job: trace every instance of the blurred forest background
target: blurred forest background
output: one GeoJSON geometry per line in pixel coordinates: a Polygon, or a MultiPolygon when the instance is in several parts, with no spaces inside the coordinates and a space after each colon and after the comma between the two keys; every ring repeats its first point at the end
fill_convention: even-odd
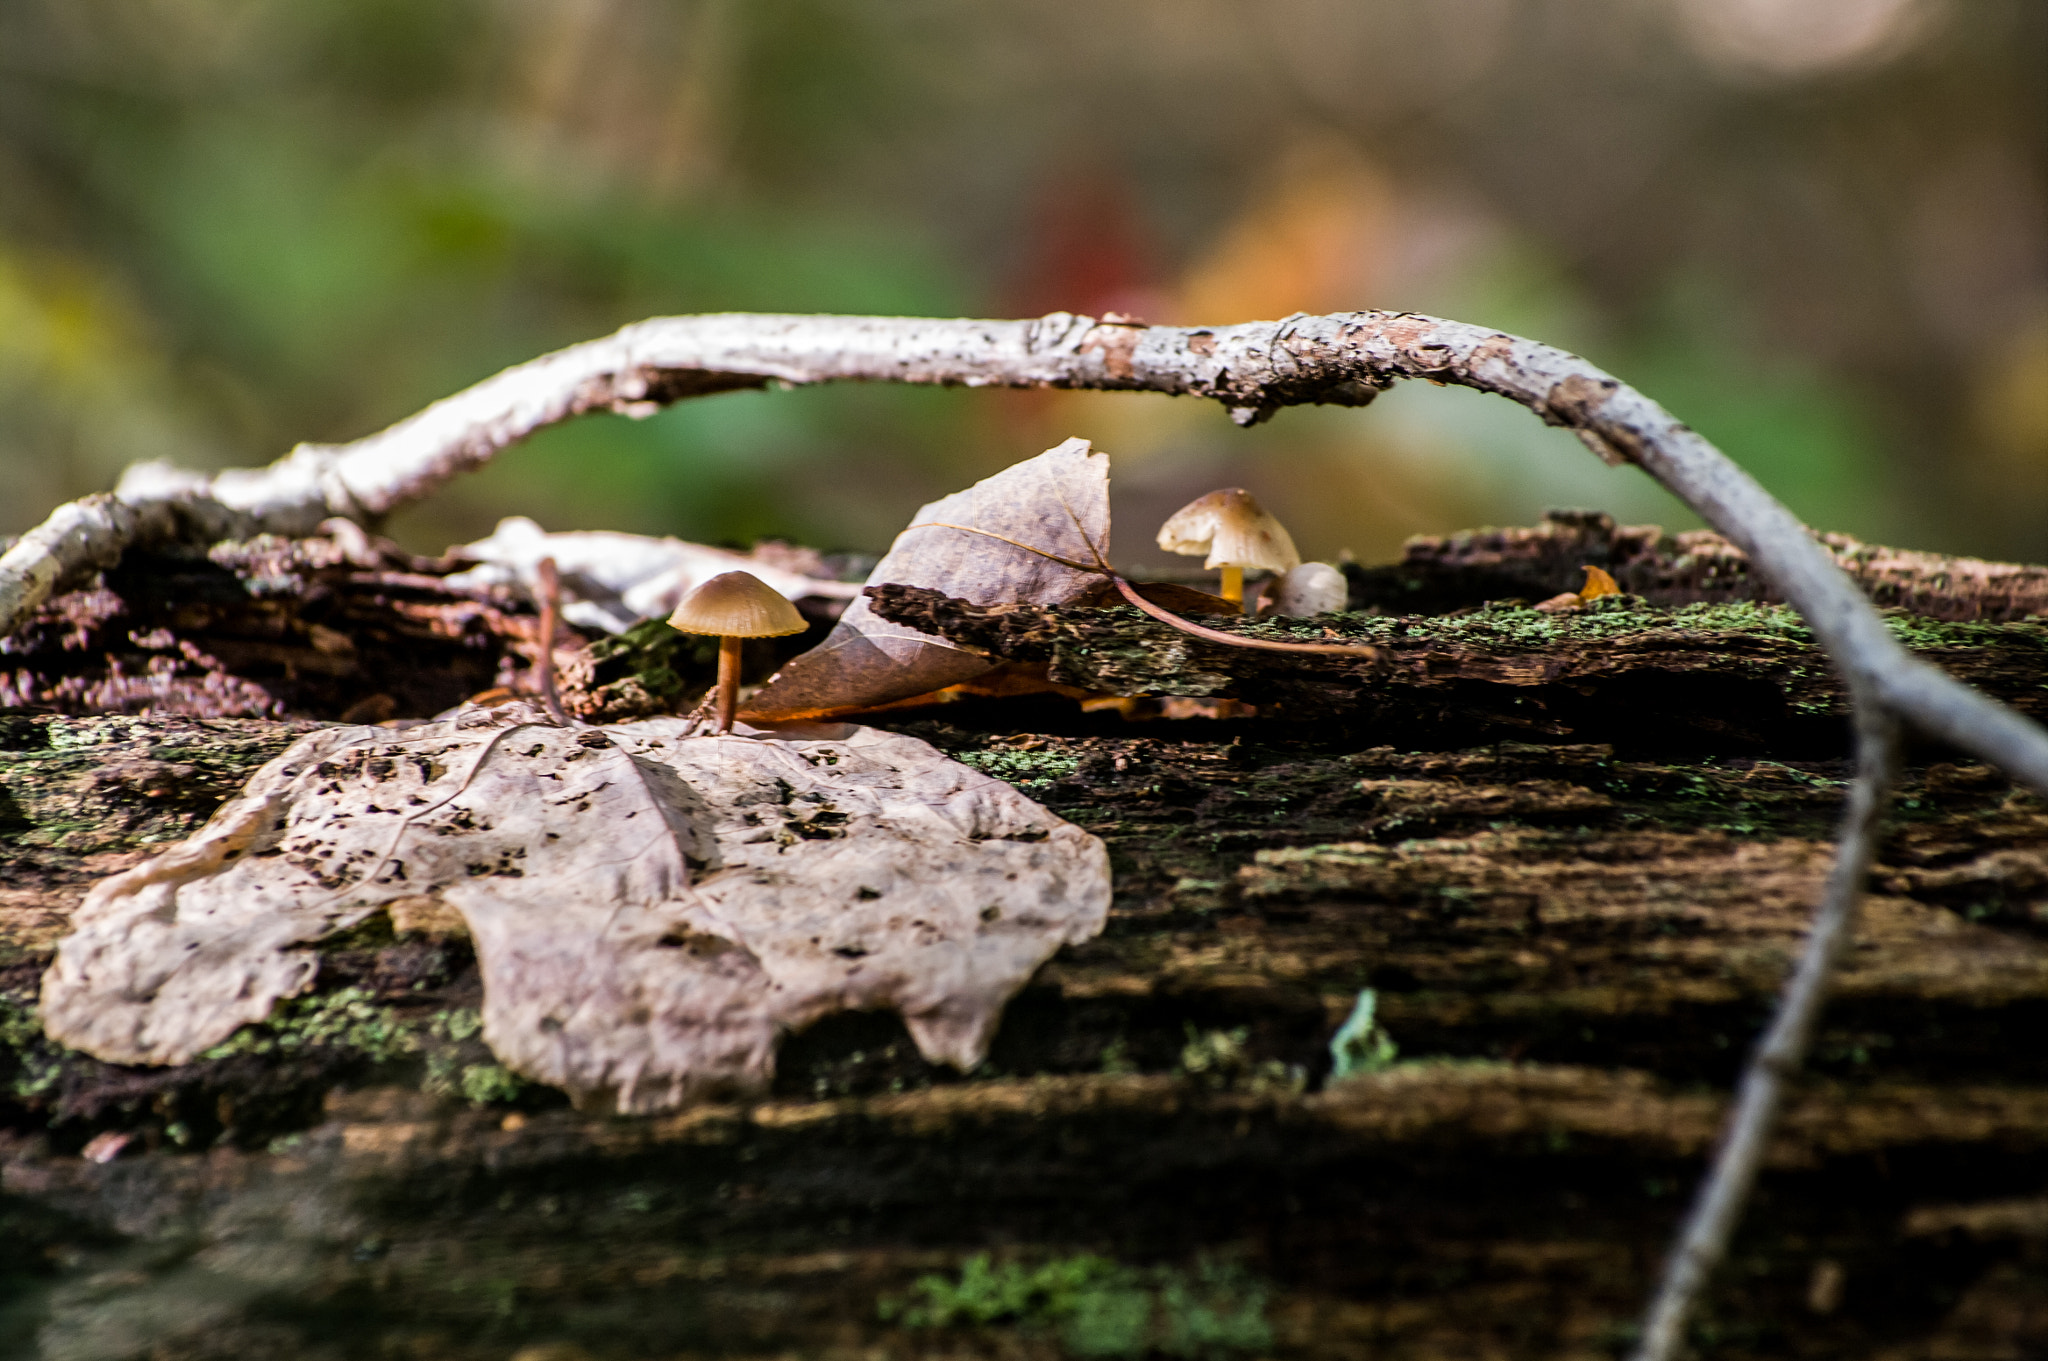
{"type": "MultiPolygon", "coordinates": [[[[651,315],[727,309],[1017,316],[1062,309],[1204,325],[1364,307],[1414,309],[1500,327],[1580,351],[1690,420],[1816,525],[1909,546],[2039,560],[2048,554],[2048,11],[2039,0],[403,0],[0,0],[0,533],[15,533],[142,458],[206,467],[269,462],[296,442],[361,436],[504,366],[651,315]]],[[[1587,506],[1680,529],[1696,523],[1632,469],[1607,470],[1573,441],[1496,398],[1416,386],[1360,411],[1293,411],[1241,432],[1214,406],[1147,397],[844,388],[718,396],[642,421],[588,417],[510,453],[394,526],[409,546],[434,551],[521,512],[552,528],[618,528],[726,542],[776,535],[824,547],[881,548],[917,504],[1076,433],[1114,454],[1123,559],[1145,562],[1156,517],[1211,486],[1248,485],[1290,520],[1305,552],[1387,559],[1410,533],[1532,521],[1549,505],[1587,506]]]]}

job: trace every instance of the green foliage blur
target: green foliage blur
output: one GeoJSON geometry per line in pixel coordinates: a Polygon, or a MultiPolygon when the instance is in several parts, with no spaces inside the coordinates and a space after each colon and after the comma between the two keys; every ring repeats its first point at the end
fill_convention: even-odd
{"type": "MultiPolygon", "coordinates": [[[[1666,402],[1818,525],[1897,543],[1997,556],[2048,557],[2048,10],[2023,0],[1601,0],[1418,6],[1403,0],[1140,0],[1109,7],[1068,0],[504,0],[158,0],[10,0],[0,7],[0,534],[18,532],[142,458],[210,468],[268,462],[297,443],[363,436],[503,367],[651,315],[716,310],[1024,316],[1058,308],[1208,324],[1368,306],[1432,311],[1568,345],[1666,402]]],[[[1158,517],[1212,486],[1246,484],[1289,519],[1309,554],[1388,558],[1408,534],[1532,520],[1550,505],[1581,505],[1682,529],[1694,523],[1669,497],[1498,400],[1427,389],[1397,391],[1365,411],[1300,411],[1240,432],[1218,410],[1153,398],[841,388],[698,399],[643,422],[595,416],[549,432],[393,522],[400,539],[425,551],[485,534],[500,515],[737,543],[774,535],[829,548],[881,548],[917,505],[1075,433],[1115,456],[1121,558],[1144,563],[1158,517]]]]}
{"type": "Polygon", "coordinates": [[[1269,1288],[1234,1262],[1203,1260],[1191,1270],[1167,1266],[1136,1268],[1087,1254],[1051,1260],[1032,1268],[1013,1261],[993,1266],[987,1253],[978,1253],[964,1261],[957,1281],[934,1273],[914,1282],[909,1299],[885,1298],[877,1310],[882,1319],[912,1329],[1011,1326],[1028,1335],[1054,1335],[1070,1357],[1135,1358],[1152,1355],[1208,1361],[1268,1351],[1274,1336],[1265,1316],[1269,1288]]]}

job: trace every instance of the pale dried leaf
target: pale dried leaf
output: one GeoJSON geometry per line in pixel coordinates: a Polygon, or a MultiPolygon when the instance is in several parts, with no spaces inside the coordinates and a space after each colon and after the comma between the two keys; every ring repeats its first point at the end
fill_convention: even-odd
{"type": "MultiPolygon", "coordinates": [[[[979,605],[1018,602],[1047,605],[1071,603],[1101,584],[1100,574],[1055,562],[1044,553],[1087,564],[1108,560],[1108,459],[1078,437],[921,509],[870,575],[869,584],[894,583],[932,588],[979,605]]],[[[741,706],[743,716],[775,721],[850,711],[960,684],[997,664],[955,644],[879,618],[864,597],[851,603],[823,644],[796,658],[741,706]]]]}
{"type": "Polygon", "coordinates": [[[968,1068],[983,1057],[1004,1003],[1057,947],[1100,931],[1110,892],[1103,845],[1015,791],[912,738],[849,725],[695,738],[674,718],[600,729],[555,727],[523,702],[405,731],[335,727],[310,736],[270,764],[192,840],[94,888],[44,980],[44,1023],[53,1038],[115,1062],[184,1063],[313,983],[318,957],[305,946],[393,904],[416,913],[427,896],[461,912],[475,940],[485,987],[484,1038],[515,1072],[568,1089],[583,1105],[647,1112],[717,1090],[758,1090],[771,1075],[778,1036],[837,1010],[896,1008],[926,1057],[968,1068]]]}
{"type": "Polygon", "coordinates": [[[794,555],[765,546],[751,555],[680,540],[606,531],[548,533],[530,518],[506,517],[489,537],[450,551],[479,565],[447,579],[452,586],[514,585],[532,591],[538,562],[547,557],[557,563],[564,619],[581,628],[620,633],[646,618],[667,616],[691,589],[712,577],[735,570],[749,571],[791,601],[812,597],[850,599],[859,587],[804,574],[774,560],[794,555]]]}

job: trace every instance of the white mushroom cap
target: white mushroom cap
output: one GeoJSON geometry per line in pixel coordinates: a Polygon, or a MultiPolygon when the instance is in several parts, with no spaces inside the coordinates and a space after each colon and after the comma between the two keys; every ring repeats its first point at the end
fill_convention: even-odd
{"type": "Polygon", "coordinates": [[[681,632],[745,638],[789,635],[803,631],[809,624],[786,598],[748,571],[731,571],[709,578],[685,596],[667,622],[681,632]]]}
{"type": "Polygon", "coordinates": [[[1306,617],[1343,611],[1348,605],[1348,582],[1340,570],[1328,563],[1309,562],[1298,565],[1280,577],[1271,589],[1271,604],[1267,611],[1276,616],[1306,617]]]}
{"type": "Polygon", "coordinates": [[[1299,555],[1286,528],[1243,489],[1233,488],[1208,493],[1180,509],[1161,526],[1157,542],[1162,549],[1184,555],[1207,553],[1204,568],[1231,566],[1285,573],[1300,563],[1299,555]]]}

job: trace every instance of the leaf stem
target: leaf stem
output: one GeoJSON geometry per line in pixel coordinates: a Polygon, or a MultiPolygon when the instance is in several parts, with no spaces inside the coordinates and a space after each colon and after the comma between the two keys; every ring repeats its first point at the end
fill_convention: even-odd
{"type": "Polygon", "coordinates": [[[1181,631],[1223,645],[1261,650],[1304,654],[1356,656],[1362,660],[1377,660],[1379,650],[1363,644],[1334,644],[1296,643],[1247,637],[1201,626],[1172,613],[1144,598],[1126,578],[1112,574],[1111,579],[1127,601],[1148,615],[1181,631]]]}

